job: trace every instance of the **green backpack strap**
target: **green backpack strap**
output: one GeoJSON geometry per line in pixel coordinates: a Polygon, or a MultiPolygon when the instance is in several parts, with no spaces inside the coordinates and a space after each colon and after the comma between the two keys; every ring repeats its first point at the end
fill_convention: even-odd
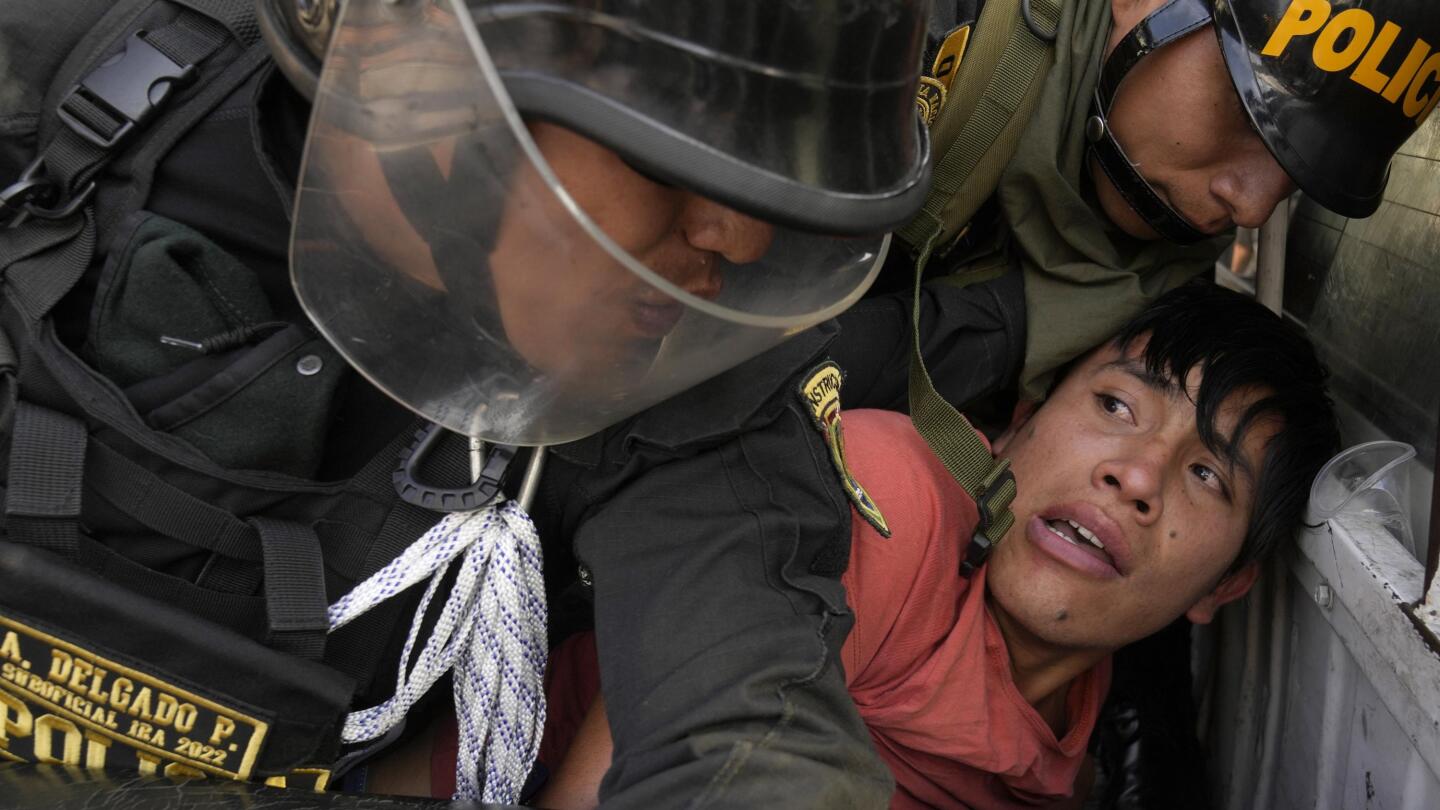
{"type": "Polygon", "coordinates": [[[918,260],[912,318],[912,345],[908,391],[911,419],[917,430],[950,473],[977,505],[979,522],[960,567],[961,574],[969,576],[984,562],[992,548],[1013,525],[1014,519],[1009,507],[1017,491],[1015,478],[1009,468],[1009,459],[995,459],[965,416],[936,391],[926,369],[920,352],[919,313],[921,271],[929,258],[933,244],[927,244],[918,260]]]}
{"type": "MultiPolygon", "coordinates": [[[[1053,56],[1052,43],[1060,15],[1059,0],[988,0],[976,27],[978,31],[949,93],[953,106],[942,110],[934,134],[938,143],[949,143],[935,171],[935,185],[922,211],[898,235],[918,250],[913,304],[909,399],[912,422],[945,467],[977,504],[979,522],[959,570],[967,577],[982,565],[993,547],[1015,523],[1009,507],[1018,489],[1007,459],[995,459],[967,419],[935,390],[920,352],[920,288],[925,266],[938,245],[952,246],[980,205],[994,190],[1037,101],[1053,56]]],[[[969,281],[979,280],[981,273],[967,277],[969,281]]]]}
{"type": "Polygon", "coordinates": [[[1053,59],[1052,41],[1059,25],[1061,0],[987,0],[930,134],[935,152],[941,156],[935,166],[932,188],[921,211],[896,234],[918,255],[927,244],[942,245],[941,256],[957,241],[982,203],[993,193],[1004,170],[1012,158],[1033,111],[1053,59]]]}

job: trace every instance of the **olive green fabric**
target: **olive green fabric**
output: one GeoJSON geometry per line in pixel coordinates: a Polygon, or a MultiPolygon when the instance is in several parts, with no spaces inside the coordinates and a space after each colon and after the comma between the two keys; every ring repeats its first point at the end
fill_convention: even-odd
{"type": "MultiPolygon", "coordinates": [[[[1031,31],[1022,18],[1021,0],[990,0],[985,5],[939,117],[932,126],[932,143],[937,155],[932,188],[921,211],[896,234],[920,253],[930,244],[941,254],[955,241],[996,186],[1035,110],[1049,65],[1051,48],[1031,31]]],[[[1061,0],[1023,0],[1030,4],[1033,18],[1043,30],[1055,30],[1061,11],[1061,0]]]]}
{"type": "Polygon", "coordinates": [[[1229,238],[1218,238],[1187,247],[1132,239],[1111,225],[1087,189],[1088,160],[1084,130],[1111,21],[1111,0],[1076,0],[1066,3],[1051,68],[1034,115],[997,189],[1009,235],[1010,259],[1024,269],[1027,312],[1027,348],[1021,383],[1023,397],[1041,399],[1055,370],[1116,332],[1127,320],[1162,293],[1211,268],[1229,238]]]}
{"type": "MultiPolygon", "coordinates": [[[[972,55],[963,62],[953,87],[958,96],[937,122],[935,140],[945,148],[935,171],[935,183],[923,210],[898,235],[921,250],[915,264],[909,391],[911,419],[919,433],[981,511],[976,539],[969,546],[961,573],[969,574],[985,560],[994,539],[1005,536],[1015,520],[1009,507],[1016,493],[1014,477],[1008,474],[1008,459],[994,460],[988,446],[981,442],[969,421],[934,389],[921,352],[920,321],[921,284],[929,258],[937,244],[950,244],[963,231],[1008,162],[1043,88],[1051,48],[1021,20],[1021,0],[990,0],[979,22],[980,31],[972,55]]],[[[1034,0],[1031,11],[1052,31],[1061,12],[1056,1],[1034,0]]],[[[972,266],[964,274],[964,283],[973,283],[982,274],[972,266]]]]}

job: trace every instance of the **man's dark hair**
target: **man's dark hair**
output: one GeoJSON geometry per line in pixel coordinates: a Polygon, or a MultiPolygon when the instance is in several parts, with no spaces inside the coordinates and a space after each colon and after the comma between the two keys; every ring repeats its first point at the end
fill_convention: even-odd
{"type": "Polygon", "coordinates": [[[1184,381],[1192,369],[1200,369],[1201,383],[1193,398],[1199,435],[1206,447],[1232,465],[1241,459],[1241,446],[1248,430],[1264,418],[1279,417],[1281,429],[1269,442],[1256,475],[1252,510],[1244,543],[1228,574],[1251,562],[1264,560],[1284,545],[1301,524],[1312,481],[1322,465],[1339,450],[1340,439],[1333,404],[1324,385],[1328,376],[1308,339],[1296,328],[1251,298],[1203,281],[1185,285],[1160,297],[1118,332],[1113,342],[1122,351],[1145,337],[1144,361],[1147,373],[1184,391],[1184,381]],[[1231,394],[1254,390],[1264,394],[1246,409],[1230,436],[1220,435],[1215,423],[1219,408],[1231,394]]]}

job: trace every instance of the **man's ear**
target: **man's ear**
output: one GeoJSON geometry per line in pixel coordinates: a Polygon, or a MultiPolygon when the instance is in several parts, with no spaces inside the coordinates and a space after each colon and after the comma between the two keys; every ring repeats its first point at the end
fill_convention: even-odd
{"type": "Polygon", "coordinates": [[[1193,624],[1208,624],[1221,606],[1245,596],[1254,584],[1259,574],[1259,563],[1251,562],[1234,573],[1223,578],[1217,585],[1214,590],[1197,601],[1185,614],[1193,624]]]}
{"type": "Polygon", "coordinates": [[[1021,399],[1015,406],[1010,424],[992,443],[992,451],[995,456],[1003,456],[1007,446],[1026,425],[1042,403],[1021,399]]]}

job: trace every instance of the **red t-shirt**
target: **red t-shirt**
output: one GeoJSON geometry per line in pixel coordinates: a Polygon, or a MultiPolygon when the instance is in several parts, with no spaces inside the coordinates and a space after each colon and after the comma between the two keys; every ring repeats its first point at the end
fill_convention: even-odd
{"type": "Polygon", "coordinates": [[[1007,649],[984,599],[984,568],[969,580],[958,574],[958,565],[978,519],[976,506],[945,469],[903,414],[865,410],[844,412],[845,449],[851,471],[883,513],[893,533],[887,540],[857,516],[853,522],[851,561],[843,580],[857,621],[841,651],[849,688],[879,751],[898,781],[891,808],[1012,808],[1047,803],[1070,794],[1110,680],[1109,658],[1073,682],[1067,697],[1068,731],[1060,741],[1037,711],[1022,698],[1013,681],[1007,649]]]}
{"type": "MultiPolygon", "coordinates": [[[[1108,659],[1072,683],[1067,701],[1068,733],[1058,742],[1049,726],[1019,693],[1012,680],[1007,649],[984,600],[984,569],[968,580],[958,574],[959,559],[977,521],[977,509],[916,432],[907,417],[892,412],[857,410],[843,413],[847,465],[883,512],[893,534],[886,540],[857,514],[852,521],[852,556],[843,580],[857,621],[841,650],[849,689],[881,755],[898,782],[891,808],[1011,808],[1044,804],[1070,794],[1110,679],[1108,659]]],[[[540,761],[557,766],[598,690],[599,681],[593,639],[587,634],[569,639],[552,652],[546,683],[549,707],[540,761]]],[[[454,724],[437,738],[431,766],[436,795],[450,795],[456,752],[454,724]]]]}

